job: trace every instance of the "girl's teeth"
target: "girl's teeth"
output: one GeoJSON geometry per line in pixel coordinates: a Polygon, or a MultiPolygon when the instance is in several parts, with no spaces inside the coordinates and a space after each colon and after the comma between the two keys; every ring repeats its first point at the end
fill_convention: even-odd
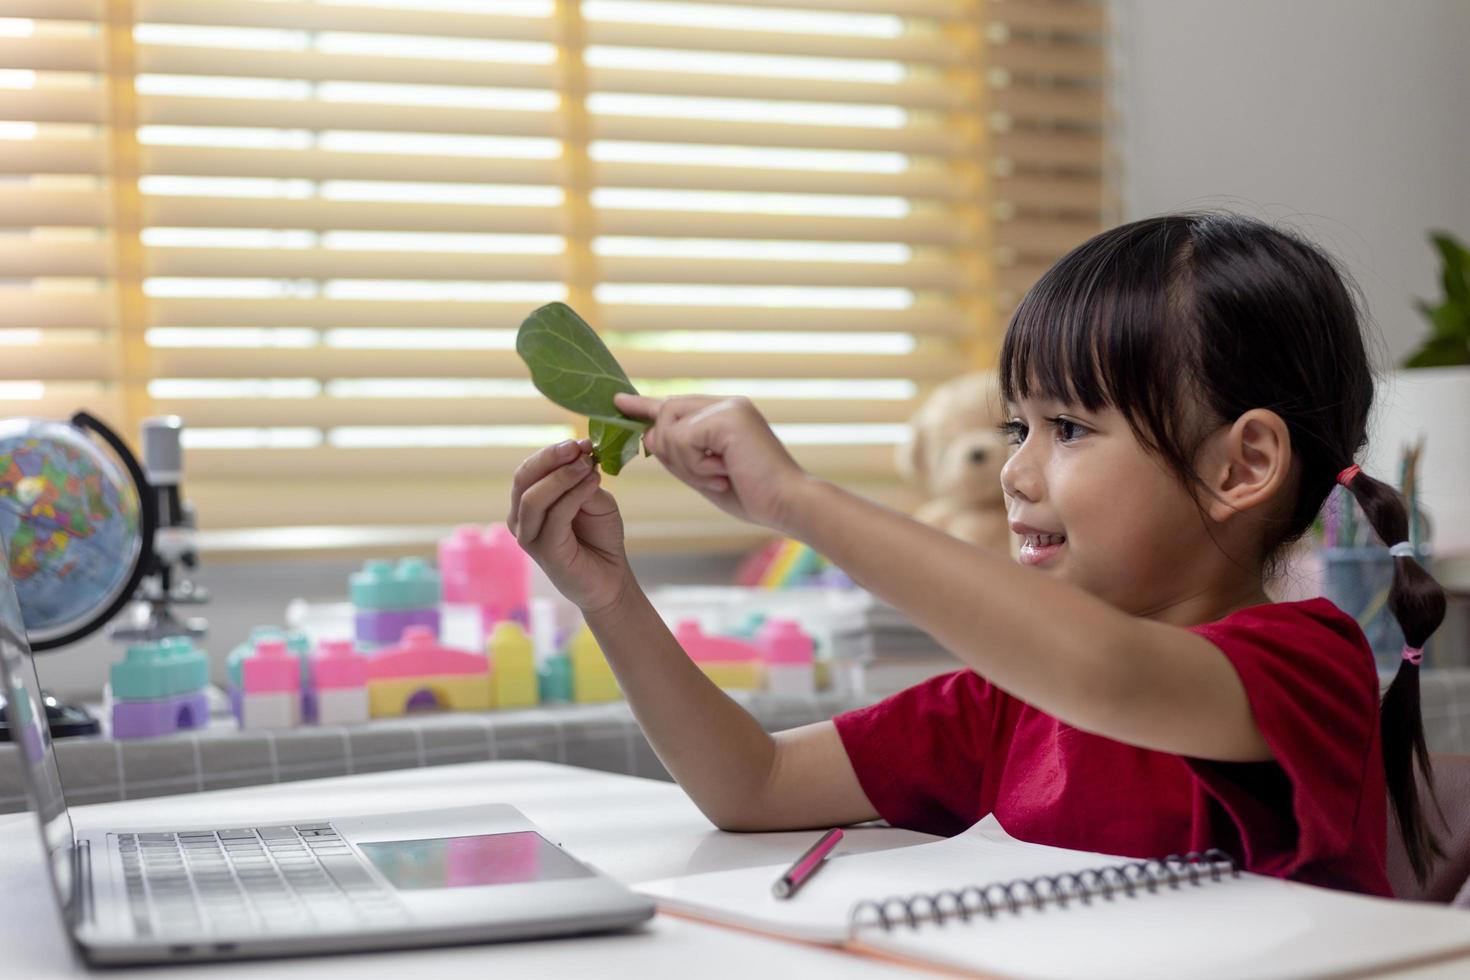
{"type": "Polygon", "coordinates": [[[1064,536],[1051,534],[1033,536],[1034,547],[1045,547],[1058,544],[1065,540],[1064,536]]]}

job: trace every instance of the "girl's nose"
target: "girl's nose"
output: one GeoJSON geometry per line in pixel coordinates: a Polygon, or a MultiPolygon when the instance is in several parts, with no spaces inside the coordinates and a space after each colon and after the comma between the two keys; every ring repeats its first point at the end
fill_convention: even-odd
{"type": "Polygon", "coordinates": [[[1036,467],[1027,460],[1024,446],[1019,448],[1011,455],[1002,468],[1000,478],[1003,491],[1007,497],[1034,502],[1040,498],[1040,485],[1036,467]]]}

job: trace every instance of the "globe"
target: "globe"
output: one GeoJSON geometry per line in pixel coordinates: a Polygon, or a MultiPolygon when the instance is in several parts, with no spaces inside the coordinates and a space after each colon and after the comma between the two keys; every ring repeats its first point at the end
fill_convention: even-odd
{"type": "Polygon", "coordinates": [[[141,473],[119,439],[89,416],[81,412],[70,423],[24,418],[0,420],[0,532],[7,547],[9,572],[17,594],[28,638],[33,649],[46,649],[76,640],[99,628],[129,600],[141,575],[147,548],[141,473]],[[127,462],[120,466],[86,430],[100,434],[127,462]]]}

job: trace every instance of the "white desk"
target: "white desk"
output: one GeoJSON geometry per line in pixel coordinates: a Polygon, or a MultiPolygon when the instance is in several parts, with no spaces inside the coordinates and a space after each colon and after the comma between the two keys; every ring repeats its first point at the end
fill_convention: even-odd
{"type": "MultiPolygon", "coordinates": [[[[512,803],[573,854],[624,882],[793,860],[814,838],[814,833],[727,834],[714,830],[678,787],[668,783],[544,763],[488,762],[361,775],[72,808],[77,826],[119,825],[128,821],[215,821],[222,825],[278,822],[286,818],[339,815],[496,802],[512,803]]],[[[842,978],[893,977],[906,972],[878,961],[660,916],[638,932],[571,939],[218,964],[172,966],[153,971],[180,980],[193,977],[282,978],[310,973],[314,980],[415,977],[526,980],[545,977],[616,978],[711,977],[748,978],[771,974],[842,978]]],[[[26,980],[87,975],[85,965],[74,959],[45,877],[41,848],[32,813],[0,815],[0,976],[26,980]]],[[[932,839],[923,834],[891,829],[861,829],[849,834],[844,849],[877,850],[932,839]]],[[[98,975],[146,975],[147,970],[98,975]]]]}
{"type": "MultiPolygon", "coordinates": [[[[130,821],[207,821],[221,824],[272,823],[283,819],[497,802],[514,804],[575,855],[626,882],[790,860],[813,840],[812,833],[726,834],[714,830],[677,786],[663,782],[536,762],[487,762],[387,772],[72,808],[78,826],[118,826],[130,821]]],[[[161,975],[173,980],[201,977],[247,980],[309,975],[315,980],[431,977],[435,980],[525,980],[560,977],[659,980],[666,977],[741,978],[801,976],[810,980],[933,975],[914,973],[877,960],[661,916],[636,932],[570,939],[217,964],[193,964],[96,974],[117,977],[161,975]]],[[[72,953],[54,905],[32,814],[0,815],[0,976],[28,980],[91,975],[72,953]]],[[[926,835],[891,829],[859,829],[846,838],[844,849],[877,850],[929,840],[926,835]]],[[[1470,960],[1463,960],[1392,974],[1410,980],[1462,980],[1470,975],[1470,960]]]]}

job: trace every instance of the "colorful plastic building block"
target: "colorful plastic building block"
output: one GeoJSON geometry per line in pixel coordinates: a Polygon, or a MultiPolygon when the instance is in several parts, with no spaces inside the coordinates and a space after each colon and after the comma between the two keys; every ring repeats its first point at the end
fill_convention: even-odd
{"type": "Polygon", "coordinates": [[[539,700],[544,704],[572,702],[573,696],[573,682],[571,660],[567,653],[561,652],[548,657],[538,668],[537,676],[539,700]]]}
{"type": "Polygon", "coordinates": [[[572,638],[567,647],[572,676],[572,696],[574,701],[581,703],[602,702],[620,700],[623,696],[605,656],[590,629],[584,625],[572,638]]]}
{"type": "Polygon", "coordinates": [[[369,659],[355,649],[351,640],[322,640],[312,661],[312,675],[316,689],[317,717],[320,725],[335,725],[362,723],[369,719],[368,673],[369,659]]]}
{"type": "Polygon", "coordinates": [[[685,619],[678,622],[675,629],[675,638],[683,649],[710,679],[723,688],[752,690],[762,687],[763,665],[760,652],[754,644],[742,640],[724,637],[712,637],[705,634],[697,621],[685,619]]]}
{"type": "Polygon", "coordinates": [[[815,696],[816,684],[813,641],[794,620],[770,619],[762,625],[756,636],[756,644],[764,661],[766,688],[773,693],[788,695],[815,696]]]}
{"type": "Polygon", "coordinates": [[[115,738],[151,737],[205,726],[208,721],[208,706],[205,690],[208,684],[208,665],[206,657],[185,637],[175,637],[159,643],[129,646],[124,659],[110,667],[112,730],[115,738]]]}
{"type": "Polygon", "coordinates": [[[241,662],[241,728],[248,729],[297,727],[301,722],[302,664],[283,640],[264,640],[257,644],[254,654],[241,662]]]}
{"type": "Polygon", "coordinates": [[[496,523],[483,530],[473,525],[459,526],[437,546],[444,602],[475,606],[479,609],[484,637],[489,637],[496,623],[512,619],[528,629],[530,624],[529,605],[531,561],[504,523],[496,523]]]}
{"type": "Polygon", "coordinates": [[[492,671],[491,677],[492,705],[496,708],[534,707],[538,702],[538,682],[535,664],[533,642],[518,622],[507,620],[496,624],[487,645],[492,671]]]}
{"type": "Polygon", "coordinates": [[[428,627],[436,636],[440,628],[440,580],[438,574],[420,558],[403,558],[395,566],[386,560],[370,560],[349,578],[349,597],[355,608],[355,635],[360,648],[372,649],[397,643],[409,627],[428,627]]]}
{"type": "Polygon", "coordinates": [[[301,718],[308,723],[316,718],[315,694],[310,675],[310,658],[311,642],[307,635],[296,630],[287,631],[275,626],[258,626],[252,629],[248,640],[233,649],[227,659],[228,692],[230,697],[232,710],[237,720],[243,722],[242,687],[242,663],[254,654],[259,643],[267,641],[284,641],[289,651],[300,663],[301,718]]]}
{"type": "Polygon", "coordinates": [[[485,655],[440,646],[433,630],[422,625],[407,628],[399,644],[372,654],[368,667],[369,708],[372,717],[401,716],[409,711],[431,706],[452,710],[488,710],[491,706],[490,662],[485,655]]]}

